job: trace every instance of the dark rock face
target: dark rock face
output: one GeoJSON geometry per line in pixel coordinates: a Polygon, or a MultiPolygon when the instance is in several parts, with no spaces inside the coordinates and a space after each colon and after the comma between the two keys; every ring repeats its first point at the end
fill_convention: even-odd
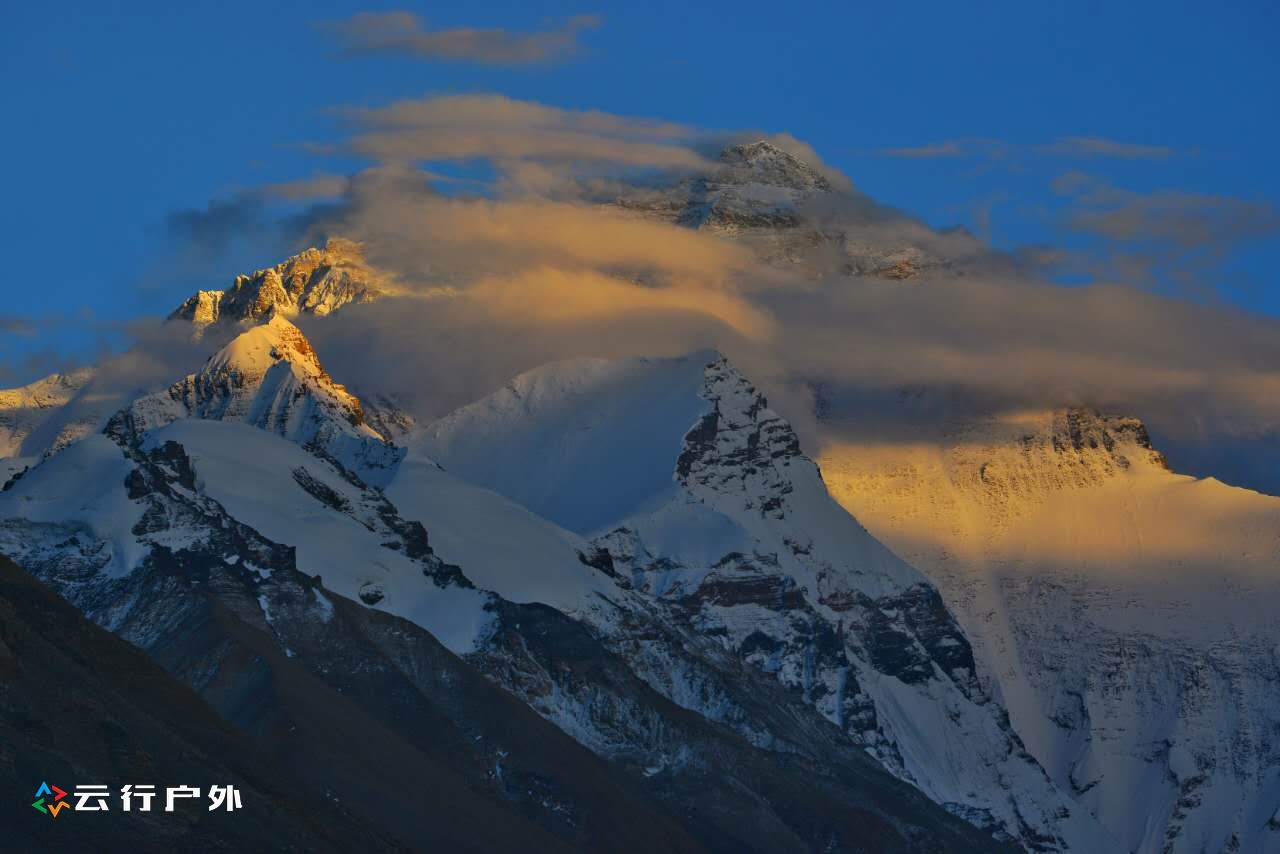
{"type": "Polygon", "coordinates": [[[721,356],[706,366],[707,397],[713,408],[685,435],[683,448],[676,464],[676,476],[687,487],[708,489],[716,492],[737,491],[750,506],[758,508],[760,514],[779,519],[785,518],[784,501],[793,488],[783,471],[794,461],[803,458],[798,439],[787,423],[768,408],[767,400],[721,356]]]}
{"type": "Polygon", "coordinates": [[[4,483],[0,488],[0,492],[7,491],[15,486],[18,482],[29,470],[29,465],[13,473],[4,483]]]}
{"type": "Polygon", "coordinates": [[[372,606],[376,605],[385,598],[385,593],[381,585],[373,582],[367,582],[361,586],[358,595],[362,602],[367,605],[372,606]]]}
{"type": "MultiPolygon", "coordinates": [[[[670,607],[666,618],[675,631],[697,638],[699,646],[714,645],[724,666],[745,667],[752,680],[764,676],[775,681],[772,691],[781,689],[791,703],[831,705],[830,721],[855,743],[863,743],[864,736],[874,737],[877,727],[874,703],[860,688],[844,647],[848,640],[844,624],[829,621],[808,604],[803,591],[793,578],[781,571],[775,555],[729,553],[691,586],[681,583],[664,588],[662,580],[691,570],[666,558],[656,560],[635,546],[631,531],[621,528],[605,538],[620,550],[615,562],[623,576],[630,577],[634,588],[656,598],[655,608],[670,607]],[[732,616],[744,611],[753,615],[749,618],[732,616]],[[726,622],[732,621],[738,628],[731,632],[726,622]]],[[[697,710],[753,736],[744,724],[740,708],[728,705],[719,690],[704,695],[697,710]]],[[[633,664],[634,651],[623,650],[633,664]]],[[[671,697],[679,693],[658,688],[671,697]]],[[[658,687],[662,680],[648,679],[658,687]]]]}
{"type": "Polygon", "coordinates": [[[598,570],[611,577],[618,578],[617,572],[611,555],[607,548],[595,548],[588,553],[578,552],[578,557],[581,563],[598,570]]]}
{"type": "MultiPolygon", "coordinates": [[[[791,425],[769,410],[765,398],[722,358],[706,366],[708,397],[714,408],[687,434],[675,473],[681,481],[721,493],[739,491],[759,497],[760,514],[785,519],[787,500],[793,489],[787,468],[806,463],[791,425]]],[[[839,588],[820,592],[818,603],[849,616],[848,630],[860,641],[876,669],[915,685],[935,677],[934,665],[966,689],[973,688],[974,666],[971,648],[935,589],[921,584],[899,595],[874,601],[858,592],[839,588]]],[[[846,626],[832,627],[807,604],[802,590],[778,569],[777,556],[757,555],[751,560],[736,554],[724,556],[689,599],[692,604],[739,605],[754,604],[782,611],[804,611],[807,623],[827,625],[825,632],[805,632],[843,638],[846,626]]],[[[808,545],[788,540],[786,544],[797,558],[811,554],[808,545]]],[[[843,668],[848,661],[833,655],[830,666],[843,668]]]]}
{"type": "Polygon", "coordinates": [[[897,678],[909,684],[920,684],[928,681],[933,675],[932,661],[914,641],[912,636],[898,628],[895,621],[879,609],[874,607],[869,610],[870,617],[859,634],[872,663],[878,671],[897,678]]]}
{"type": "Polygon", "coordinates": [[[293,472],[293,478],[301,487],[323,504],[341,513],[350,512],[350,506],[346,499],[311,475],[305,468],[298,467],[293,472]]]}
{"type": "Polygon", "coordinates": [[[685,606],[695,610],[703,604],[729,606],[753,604],[776,611],[787,611],[803,608],[805,604],[802,593],[793,579],[778,572],[776,561],[769,562],[768,556],[757,556],[753,559],[737,553],[724,556],[704,579],[697,589],[685,599],[685,606]]]}
{"type": "Polygon", "coordinates": [[[1105,415],[1091,410],[1074,408],[1065,410],[1056,423],[1050,439],[1053,449],[1059,453],[1073,453],[1077,455],[1100,451],[1110,456],[1117,467],[1122,469],[1129,468],[1130,462],[1116,447],[1122,444],[1132,444],[1142,449],[1152,461],[1164,468],[1169,468],[1163,455],[1152,447],[1147,430],[1142,421],[1137,418],[1105,415]]]}
{"type": "MultiPolygon", "coordinates": [[[[773,678],[791,702],[807,704],[889,768],[912,780],[896,728],[896,708],[882,721],[877,704],[883,701],[884,676],[911,686],[935,686],[984,710],[991,701],[976,680],[973,651],[937,591],[924,580],[908,575],[885,586],[861,582],[860,554],[845,556],[805,536],[804,527],[789,524],[815,500],[807,490],[821,475],[802,453],[791,426],[769,409],[762,395],[722,359],[711,359],[705,368],[704,396],[711,409],[688,431],[673,474],[695,499],[714,509],[744,510],[761,520],[761,531],[776,531],[779,551],[729,552],[711,565],[688,565],[647,552],[640,532],[621,527],[595,541],[610,552],[613,566],[639,591],[673,607],[671,620],[684,632],[695,634],[754,672],[755,677],[773,678]],[[882,590],[874,597],[863,590],[882,590]]],[[[680,702],[745,733],[748,716],[713,692],[680,702]]],[[[984,809],[948,804],[994,832],[1021,833],[1021,827],[984,809]]],[[[1044,775],[1027,756],[1004,719],[1007,739],[993,746],[992,754],[1031,766],[1030,774],[1044,775]]],[[[682,696],[646,678],[670,697],[682,696]]],[[[980,718],[987,711],[964,712],[980,718]]],[[[623,652],[634,666],[633,652],[623,652]]]]}
{"type": "Polygon", "coordinates": [[[589,729],[598,741],[589,740],[596,752],[638,772],[650,795],[684,817],[686,828],[710,851],[897,850],[1005,850],[1003,844],[975,830],[948,815],[964,833],[952,835],[937,825],[902,819],[924,797],[911,786],[891,778],[855,744],[770,678],[742,668],[734,656],[723,656],[661,619],[635,624],[601,648],[584,626],[545,606],[516,606],[500,601],[495,604],[501,626],[488,650],[473,659],[492,678],[557,722],[561,720],[549,707],[576,708],[583,717],[561,724],[571,731],[589,729]],[[645,662],[666,673],[701,668],[699,691],[729,710],[723,724],[712,723],[654,691],[663,681],[645,668],[645,662]],[[699,646],[717,666],[695,665],[692,656],[699,646]],[[769,743],[766,751],[748,742],[769,743]],[[744,740],[733,732],[756,735],[744,740]]]}
{"type": "Polygon", "coordinates": [[[975,678],[976,671],[972,649],[935,588],[921,586],[910,589],[894,599],[879,601],[881,610],[890,608],[901,610],[907,624],[937,666],[963,687],[975,678]]]}
{"type": "Polygon", "coordinates": [[[697,464],[715,453],[715,439],[718,434],[719,418],[718,410],[714,410],[702,417],[697,424],[685,436],[683,449],[677,461],[676,470],[679,477],[686,478],[691,474],[697,464]]]}
{"type": "Polygon", "coordinates": [[[921,585],[910,588],[899,595],[873,600],[860,596],[857,603],[864,619],[853,623],[854,629],[878,670],[910,684],[917,684],[933,678],[935,666],[967,694],[977,691],[976,674],[972,648],[943,602],[936,589],[921,585]]]}

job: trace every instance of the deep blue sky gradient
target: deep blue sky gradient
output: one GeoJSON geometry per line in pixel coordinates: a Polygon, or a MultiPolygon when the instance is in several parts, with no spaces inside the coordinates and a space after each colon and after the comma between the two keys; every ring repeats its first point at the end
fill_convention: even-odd
{"type": "MultiPolygon", "coordinates": [[[[1049,188],[1054,178],[1075,168],[1134,192],[1170,189],[1280,203],[1277,149],[1280,13],[1269,3],[987,3],[567,2],[363,6],[335,0],[290,2],[8,4],[0,37],[0,73],[4,123],[0,149],[5,175],[0,227],[6,282],[2,314],[41,320],[41,334],[21,339],[0,330],[0,363],[7,360],[10,379],[43,367],[19,362],[50,347],[83,355],[98,337],[95,325],[163,311],[204,281],[167,273],[155,260],[166,252],[165,218],[244,188],[354,166],[309,155],[300,144],[337,138],[330,107],[457,92],[496,92],[555,105],[669,119],[707,128],[783,130],[804,139],[870,195],[941,225],[962,224],[988,235],[997,246],[1088,244],[1060,228],[1064,199],[1049,188]],[[389,7],[416,11],[432,27],[474,26],[533,30],[581,13],[599,13],[604,25],[583,35],[583,53],[563,64],[525,70],[389,57],[343,59],[316,23],[389,7]],[[1176,150],[1168,158],[1075,160],[1034,154],[1030,149],[1069,136],[1092,136],[1176,150]],[[999,139],[1016,153],[1006,160],[886,158],[882,150],[966,138],[999,139]]],[[[1255,311],[1280,314],[1275,284],[1280,252],[1273,235],[1226,258],[1219,276],[1229,298],[1255,311]]],[[[276,261],[274,247],[245,248],[221,277],[276,261]]]]}

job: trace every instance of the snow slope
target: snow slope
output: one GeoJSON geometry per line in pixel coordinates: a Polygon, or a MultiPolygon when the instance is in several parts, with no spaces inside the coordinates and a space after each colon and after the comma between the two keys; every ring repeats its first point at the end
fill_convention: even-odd
{"type": "Polygon", "coordinates": [[[112,577],[124,576],[138,566],[146,549],[132,532],[142,518],[143,508],[128,497],[125,481],[132,468],[114,443],[103,435],[93,435],[71,446],[52,460],[35,466],[7,490],[0,493],[0,528],[7,542],[0,544],[0,552],[12,556],[22,554],[35,545],[35,538],[27,536],[25,526],[13,523],[19,519],[42,526],[52,535],[84,543],[83,552],[98,570],[112,577]],[[19,547],[15,539],[30,539],[19,547]]]}
{"type": "Polygon", "coordinates": [[[80,438],[92,429],[84,424],[84,418],[71,419],[70,423],[57,422],[56,416],[90,384],[94,375],[93,368],[83,368],[67,373],[53,374],[21,388],[0,390],[0,459],[22,457],[38,458],[47,452],[52,453],[80,438]]]}
{"type": "Polygon", "coordinates": [[[149,433],[143,448],[156,448],[171,440],[182,446],[198,473],[197,491],[217,501],[234,518],[246,522],[268,539],[295,548],[299,570],[320,577],[328,589],[403,617],[426,628],[454,652],[469,652],[484,636],[489,619],[484,610],[488,597],[473,587],[435,584],[425,577],[421,562],[402,544],[403,534],[385,518],[395,512],[379,493],[353,480],[339,469],[289,441],[244,424],[184,419],[149,433]]]}
{"type": "Polygon", "coordinates": [[[572,615],[592,606],[597,593],[618,594],[618,588],[608,577],[583,563],[581,557],[592,548],[583,538],[555,525],[501,495],[455,477],[428,459],[413,453],[402,462],[384,493],[406,518],[421,522],[432,534],[432,547],[443,560],[463,566],[469,578],[482,588],[495,591],[512,602],[538,602],[572,615]]]}
{"type": "Polygon", "coordinates": [[[670,467],[681,450],[684,434],[707,407],[697,394],[702,382],[699,358],[684,362],[583,360],[522,374],[501,390],[438,421],[405,438],[406,445],[443,464],[453,474],[499,492],[528,509],[584,536],[607,530],[621,520],[645,508],[656,507],[676,494],[670,467]]]}
{"type": "Polygon", "coordinates": [[[1025,413],[954,423],[905,443],[884,435],[825,448],[820,461],[834,497],[936,582],[971,639],[988,688],[1002,695],[1018,733],[1054,779],[1099,817],[1132,851],[1280,851],[1280,651],[1275,638],[1275,615],[1280,602],[1280,499],[1168,472],[1137,421],[1074,411],[1025,413]]]}

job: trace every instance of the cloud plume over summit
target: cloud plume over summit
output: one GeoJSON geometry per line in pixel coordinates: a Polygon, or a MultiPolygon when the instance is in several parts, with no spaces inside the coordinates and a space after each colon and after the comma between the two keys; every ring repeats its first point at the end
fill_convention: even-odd
{"type": "MultiPolygon", "coordinates": [[[[363,242],[371,263],[388,271],[402,287],[397,298],[345,310],[342,324],[315,319],[306,328],[337,377],[355,387],[380,391],[411,384],[426,390],[421,417],[430,417],[485,394],[514,374],[552,359],[574,356],[670,355],[707,347],[721,348],[771,392],[782,411],[812,432],[813,388],[885,391],[907,387],[940,387],[996,407],[1095,405],[1147,417],[1168,430],[1191,429],[1188,412],[1214,412],[1224,424],[1263,429],[1280,428],[1280,340],[1273,320],[1136,290],[1104,275],[1088,286],[1061,287],[1040,277],[1023,256],[995,251],[964,230],[938,231],[910,215],[876,203],[844,181],[800,204],[795,234],[819,248],[835,244],[821,236],[843,228],[845,241],[881,247],[912,247],[942,261],[905,281],[848,274],[833,264],[779,263],[732,233],[689,228],[608,202],[629,193],[696,192],[721,169],[715,147],[744,137],[670,122],[572,110],[492,95],[434,97],[342,112],[349,134],[343,146],[371,161],[350,177],[328,174],[262,189],[263,196],[315,203],[302,217],[291,214],[309,244],[337,234],[363,242]],[[486,163],[489,175],[458,185],[432,178],[438,163],[486,163]]],[[[1132,221],[1177,242],[1236,229],[1240,219],[1218,204],[1198,220],[1186,204],[1075,182],[1080,228],[1122,230],[1132,221]]],[[[210,229],[222,235],[229,207],[212,205],[210,229]]],[[[804,143],[776,134],[781,148],[805,157],[804,143]]]]}

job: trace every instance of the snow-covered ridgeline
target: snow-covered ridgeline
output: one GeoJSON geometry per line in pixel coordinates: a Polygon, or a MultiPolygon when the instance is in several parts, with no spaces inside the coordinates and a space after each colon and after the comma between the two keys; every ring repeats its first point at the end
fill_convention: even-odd
{"type": "Polygon", "coordinates": [[[984,685],[1002,698],[1022,739],[1055,780],[1102,820],[1129,849],[1140,852],[1280,851],[1280,755],[1274,735],[1280,728],[1280,672],[1273,617],[1280,600],[1279,499],[1171,473],[1139,422],[1075,409],[963,420],[908,443],[887,436],[826,447],[820,461],[834,496],[885,541],[933,578],[972,641],[984,685]]]}

